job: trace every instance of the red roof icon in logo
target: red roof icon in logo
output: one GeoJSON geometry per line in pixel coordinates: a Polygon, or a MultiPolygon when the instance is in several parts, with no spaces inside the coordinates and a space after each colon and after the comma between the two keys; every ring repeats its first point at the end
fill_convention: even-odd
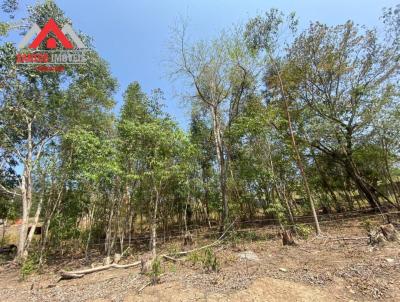
{"type": "MultiPolygon", "coordinates": [[[[29,46],[29,48],[37,48],[47,36],[50,32],[52,32],[66,49],[73,49],[74,47],[72,44],[65,35],[60,29],[56,23],[51,17],[34,40],[29,46]]],[[[56,48],[57,47],[57,43],[55,39],[53,38],[49,38],[46,43],[47,48],[52,49],[56,48]]]]}

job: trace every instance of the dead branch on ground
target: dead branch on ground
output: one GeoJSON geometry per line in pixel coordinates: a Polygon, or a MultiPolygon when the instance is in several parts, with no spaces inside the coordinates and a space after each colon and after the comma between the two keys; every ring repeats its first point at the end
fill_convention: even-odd
{"type": "Polygon", "coordinates": [[[61,277],[59,281],[63,280],[70,279],[80,278],[87,274],[91,274],[92,273],[110,269],[112,268],[119,269],[124,269],[138,266],[142,263],[139,261],[129,264],[122,265],[114,263],[112,264],[101,266],[96,267],[88,269],[72,271],[60,271],[61,277]]]}

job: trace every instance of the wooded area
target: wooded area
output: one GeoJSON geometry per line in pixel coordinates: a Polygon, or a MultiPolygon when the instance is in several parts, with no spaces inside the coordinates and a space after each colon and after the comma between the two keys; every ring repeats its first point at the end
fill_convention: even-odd
{"type": "MultiPolygon", "coordinates": [[[[91,249],[97,249],[106,257],[127,253],[131,247],[150,251],[156,260],[158,241],[177,235],[190,246],[192,230],[202,227],[217,231],[219,239],[234,222],[270,219],[269,223],[277,226],[288,244],[294,243],[292,237],[303,227],[295,217],[310,216],[315,235],[322,236],[326,233],[319,221],[320,215],[365,212],[381,214],[383,223],[393,222],[387,213],[400,211],[399,118],[400,6],[383,10],[381,29],[369,28],[349,21],[341,25],[329,26],[316,21],[300,32],[295,14],[286,15],[274,9],[252,18],[243,25],[230,28],[208,42],[189,40],[190,24],[183,21],[174,27],[170,37],[167,72],[171,80],[182,85],[180,93],[191,112],[189,129],[183,129],[163,110],[164,94],[159,88],[146,93],[137,81],[126,87],[121,111],[116,114],[114,96],[118,83],[101,55],[91,48],[88,63],[77,67],[68,66],[64,73],[41,73],[30,68],[17,66],[15,61],[16,45],[0,38],[0,218],[4,227],[20,220],[16,259],[21,264],[31,258],[41,267],[49,260],[80,252],[90,264],[91,249]],[[40,226],[41,235],[34,237],[35,228],[40,226]]],[[[30,15],[21,21],[0,22],[0,33],[4,36],[8,31],[24,32],[32,21],[42,27],[50,17],[60,24],[70,21],[53,1],[46,1],[29,8],[30,15]]],[[[18,2],[8,0],[2,6],[3,14],[14,15],[18,2]]],[[[0,245],[7,245],[7,234],[4,230],[0,245]]],[[[81,32],[81,37],[88,45],[92,39],[81,32]]],[[[162,255],[169,257],[175,262],[175,255],[162,255]]]]}

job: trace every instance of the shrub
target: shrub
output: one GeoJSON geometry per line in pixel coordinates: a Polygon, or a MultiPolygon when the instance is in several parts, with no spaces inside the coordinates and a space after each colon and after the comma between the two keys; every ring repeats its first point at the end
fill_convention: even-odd
{"type": "Polygon", "coordinates": [[[190,261],[191,262],[193,266],[197,264],[201,259],[199,258],[201,258],[199,253],[197,252],[193,252],[189,253],[189,254],[187,258],[189,262],[190,261]]]}
{"type": "Polygon", "coordinates": [[[28,256],[28,259],[27,259],[23,262],[20,270],[21,278],[24,279],[28,276],[35,272],[37,272],[39,268],[39,258],[38,254],[33,253],[28,256]]]}
{"type": "Polygon", "coordinates": [[[151,268],[151,269],[148,275],[150,278],[150,280],[153,285],[157,284],[162,273],[161,263],[158,257],[157,257],[152,261],[151,268]]]}
{"type": "Polygon", "coordinates": [[[367,232],[371,232],[377,225],[376,223],[371,220],[367,218],[364,218],[361,223],[362,226],[367,232]]]}
{"type": "Polygon", "coordinates": [[[304,239],[308,239],[309,236],[313,231],[312,227],[309,226],[304,224],[299,224],[295,226],[296,233],[302,238],[304,239]]]}
{"type": "Polygon", "coordinates": [[[254,231],[244,230],[242,231],[238,230],[240,231],[235,231],[231,236],[231,240],[233,243],[237,243],[241,240],[248,241],[257,241],[265,239],[265,237],[261,235],[254,231]]]}
{"type": "Polygon", "coordinates": [[[205,248],[204,254],[201,260],[203,267],[203,269],[207,272],[213,271],[214,272],[218,272],[219,268],[219,263],[215,254],[212,249],[207,248],[206,250],[205,248]]]}

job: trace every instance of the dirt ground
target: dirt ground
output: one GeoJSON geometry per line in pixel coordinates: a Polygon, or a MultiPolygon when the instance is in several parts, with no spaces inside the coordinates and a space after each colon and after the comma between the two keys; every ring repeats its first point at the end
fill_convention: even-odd
{"type": "MultiPolygon", "coordinates": [[[[328,237],[317,238],[311,237],[307,240],[297,239],[298,245],[290,247],[282,246],[280,239],[269,228],[262,228],[252,231],[251,235],[215,248],[215,252],[220,266],[219,272],[207,273],[192,257],[178,263],[164,262],[162,266],[164,272],[158,285],[145,287],[139,294],[138,290],[149,282],[149,277],[139,274],[139,268],[119,269],[109,270],[87,275],[80,279],[59,281],[59,269],[67,267],[81,267],[79,259],[47,267],[46,273],[33,275],[22,281],[18,271],[10,265],[0,266],[0,301],[127,301],[289,301],[400,301],[400,245],[393,243],[380,247],[371,247],[365,238],[366,232],[360,225],[360,221],[351,221],[341,225],[325,226],[325,233],[328,237]],[[241,257],[245,251],[250,252],[259,259],[249,259],[241,257]],[[351,240],[336,239],[344,237],[351,240]]],[[[161,247],[165,251],[181,248],[175,242],[161,247]]],[[[134,261],[137,257],[123,260],[128,263],[134,261]]],[[[196,242],[200,247],[205,242],[196,242]]]]}

